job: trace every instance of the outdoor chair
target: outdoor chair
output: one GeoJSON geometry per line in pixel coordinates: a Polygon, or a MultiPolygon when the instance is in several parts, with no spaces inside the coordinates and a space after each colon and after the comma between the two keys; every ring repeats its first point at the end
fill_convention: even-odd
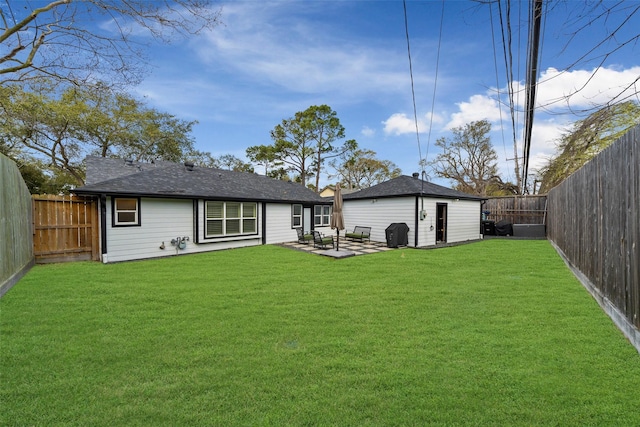
{"type": "Polygon", "coordinates": [[[360,226],[356,226],[352,232],[348,232],[344,235],[347,239],[356,241],[364,242],[364,240],[370,240],[371,227],[360,226]]]}
{"type": "Polygon", "coordinates": [[[333,236],[324,236],[319,232],[314,230],[313,232],[314,247],[322,249],[330,249],[328,248],[335,249],[335,244],[333,236]]]}
{"type": "Polygon", "coordinates": [[[307,244],[314,239],[314,238],[313,234],[306,234],[304,233],[302,228],[296,228],[298,240],[298,243],[305,244],[307,244]]]}

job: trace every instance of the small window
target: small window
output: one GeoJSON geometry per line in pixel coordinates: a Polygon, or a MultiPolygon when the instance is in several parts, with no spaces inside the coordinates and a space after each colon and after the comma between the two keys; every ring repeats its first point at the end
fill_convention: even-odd
{"type": "Polygon", "coordinates": [[[139,210],[140,200],[137,198],[113,198],[113,218],[112,222],[113,226],[140,226],[140,214],[139,210]]]}
{"type": "Polygon", "coordinates": [[[329,226],[330,224],[331,209],[331,205],[316,205],[314,208],[314,226],[329,226]]]}
{"type": "Polygon", "coordinates": [[[297,228],[302,227],[302,220],[303,206],[300,204],[296,204],[292,205],[292,221],[291,219],[292,228],[297,228]]]}

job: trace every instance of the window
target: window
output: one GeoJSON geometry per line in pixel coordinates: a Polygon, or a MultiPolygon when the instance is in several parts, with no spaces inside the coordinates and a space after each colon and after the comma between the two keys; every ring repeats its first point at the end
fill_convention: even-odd
{"type": "Polygon", "coordinates": [[[331,209],[331,205],[316,205],[314,208],[314,226],[329,226],[330,224],[331,209]]]}
{"type": "Polygon", "coordinates": [[[113,209],[112,214],[112,224],[114,227],[119,226],[140,226],[140,214],[139,210],[140,200],[137,198],[114,198],[112,205],[113,209]]]}
{"type": "Polygon", "coordinates": [[[297,228],[302,227],[302,220],[303,206],[300,204],[296,204],[292,205],[292,228],[297,228]]]}
{"type": "Polygon", "coordinates": [[[220,237],[236,235],[257,234],[257,204],[253,203],[231,202],[209,201],[205,203],[205,237],[220,237]]]}

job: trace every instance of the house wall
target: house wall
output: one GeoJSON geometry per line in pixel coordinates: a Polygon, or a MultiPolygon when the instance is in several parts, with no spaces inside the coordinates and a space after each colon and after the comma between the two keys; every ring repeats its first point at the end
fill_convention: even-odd
{"type": "Polygon", "coordinates": [[[480,239],[480,201],[475,201],[444,199],[429,197],[417,198],[417,213],[415,196],[357,200],[345,200],[343,212],[347,231],[352,230],[356,225],[372,227],[371,234],[371,241],[386,242],[386,228],[392,223],[405,223],[409,226],[408,245],[412,247],[416,246],[416,215],[421,210],[426,211],[426,218],[417,221],[418,247],[432,246],[436,244],[436,207],[438,203],[446,203],[448,212],[447,217],[447,242],[450,243],[480,239]]]}
{"type": "MultiPolygon", "coordinates": [[[[297,231],[291,226],[292,204],[283,204],[267,203],[266,222],[267,220],[266,241],[267,244],[273,244],[297,241],[297,231]]],[[[303,208],[303,225],[304,231],[310,230],[310,225],[313,221],[313,209],[303,208]]],[[[314,229],[326,235],[336,234],[334,230],[329,227],[317,227],[314,229]]]]}
{"type": "MultiPolygon", "coordinates": [[[[432,246],[436,244],[436,219],[437,211],[436,207],[437,203],[447,203],[448,200],[437,199],[433,198],[424,197],[422,198],[418,198],[418,213],[423,209],[426,213],[424,219],[418,221],[418,247],[432,246]]],[[[410,241],[410,242],[413,247],[414,242],[410,241]]],[[[414,237],[411,235],[410,239],[414,237]]]]}
{"type": "MultiPolygon", "coordinates": [[[[103,263],[160,257],[258,245],[262,244],[262,204],[258,202],[258,235],[238,236],[216,239],[205,239],[204,222],[205,209],[203,200],[198,200],[197,239],[195,235],[193,201],[188,199],[140,198],[140,226],[112,227],[112,200],[110,196],[106,200],[106,235],[107,253],[102,255],[103,263]],[[184,249],[177,249],[170,240],[185,236],[189,238],[184,249]],[[159,248],[164,242],[164,249],[159,248]]],[[[267,203],[266,208],[266,216],[267,226],[265,234],[265,243],[270,244],[297,241],[296,231],[291,226],[291,203],[267,203]]],[[[328,227],[316,228],[326,234],[336,233],[328,227]]],[[[305,213],[311,213],[312,209],[305,209],[305,213]]]]}
{"type": "Polygon", "coordinates": [[[449,200],[448,207],[448,223],[447,242],[451,243],[477,239],[481,238],[480,231],[480,221],[481,217],[480,208],[480,202],[476,201],[461,200],[457,201],[453,200],[449,200]]]}
{"type": "Polygon", "coordinates": [[[291,204],[282,204],[268,203],[266,207],[267,228],[266,233],[266,243],[271,244],[289,242],[297,240],[297,235],[296,230],[292,228],[292,208],[291,204]]]}
{"type": "MultiPolygon", "coordinates": [[[[140,202],[140,215],[141,225],[130,227],[112,227],[112,219],[111,198],[107,197],[106,220],[107,253],[102,256],[103,262],[114,262],[167,256],[179,254],[184,254],[257,245],[261,245],[261,207],[258,203],[258,235],[236,238],[220,239],[204,243],[195,243],[193,208],[193,200],[171,199],[142,198],[140,202]],[[189,238],[184,249],[177,250],[170,243],[172,239],[185,236],[189,238]],[[159,249],[163,242],[166,249],[159,249]]],[[[203,236],[203,219],[204,211],[203,202],[199,200],[199,222],[200,242],[203,236]]]]}
{"type": "Polygon", "coordinates": [[[355,226],[364,226],[371,227],[371,241],[386,242],[386,237],[385,230],[392,223],[405,222],[409,227],[409,245],[414,246],[415,218],[415,197],[399,197],[395,198],[371,199],[345,200],[343,204],[343,214],[347,233],[353,230],[355,226]]]}

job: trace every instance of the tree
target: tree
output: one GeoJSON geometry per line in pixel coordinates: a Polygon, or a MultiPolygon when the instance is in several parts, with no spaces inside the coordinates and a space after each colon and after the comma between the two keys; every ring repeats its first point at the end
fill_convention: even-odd
{"type": "Polygon", "coordinates": [[[285,119],[271,131],[271,136],[274,142],[275,159],[286,165],[299,179],[302,184],[307,186],[307,180],[312,174],[316,176],[314,188],[319,188],[319,180],[324,162],[330,158],[335,157],[348,150],[354,148],[355,140],[350,140],[338,148],[334,144],[336,140],[344,137],[344,128],[337,117],[336,112],[326,105],[311,106],[304,111],[296,113],[293,118],[285,119]]]}
{"type": "MultiPolygon", "coordinates": [[[[340,123],[336,113],[327,105],[311,106],[303,112],[305,125],[308,129],[310,139],[315,142],[315,157],[313,162],[316,173],[315,189],[319,189],[319,183],[322,167],[326,158],[336,156],[336,148],[332,145],[337,139],[344,138],[345,129],[340,123]]],[[[355,140],[351,140],[347,143],[355,143],[355,140]]],[[[341,151],[346,151],[346,147],[341,151]]]]}
{"type": "Polygon", "coordinates": [[[557,145],[557,153],[539,173],[541,183],[540,192],[545,193],[552,189],[577,170],[601,151],[623,135],[632,127],[640,123],[640,105],[632,101],[605,107],[593,113],[586,118],[575,123],[572,128],[561,137],[557,145]]]}
{"type": "Polygon", "coordinates": [[[219,157],[218,161],[222,168],[229,170],[240,172],[248,172],[253,173],[254,171],[250,163],[246,163],[237,157],[231,154],[226,154],[219,157]]]}
{"type": "Polygon", "coordinates": [[[53,169],[42,161],[32,156],[26,154],[18,150],[14,147],[12,148],[5,144],[0,137],[0,152],[12,160],[16,164],[21,175],[31,194],[68,194],[74,186],[76,181],[74,177],[67,172],[53,169]]]}
{"type": "Polygon", "coordinates": [[[477,195],[487,195],[488,187],[497,174],[497,155],[492,146],[488,135],[491,129],[491,124],[485,120],[480,120],[463,126],[452,129],[453,135],[451,139],[441,138],[436,141],[436,146],[443,150],[430,164],[435,175],[453,181],[453,188],[466,193],[477,195]]]}
{"type": "Polygon", "coordinates": [[[265,175],[267,176],[271,176],[275,173],[277,175],[281,174],[277,171],[284,171],[283,167],[283,162],[278,158],[278,154],[274,146],[270,145],[259,145],[246,148],[246,154],[250,161],[256,164],[264,167],[265,175]]]}
{"type": "Polygon", "coordinates": [[[510,196],[517,195],[521,194],[520,187],[516,184],[509,182],[504,182],[501,177],[496,175],[496,176],[491,177],[487,184],[486,191],[486,196],[510,196]]]}
{"type": "Polygon", "coordinates": [[[77,185],[84,184],[82,161],[86,155],[116,156],[141,160],[158,160],[179,161],[193,150],[193,139],[189,134],[195,122],[185,122],[171,115],[147,108],[144,104],[124,95],[114,94],[103,86],[94,90],[83,90],[71,87],[58,96],[55,92],[43,93],[26,92],[16,85],[0,86],[0,132],[3,136],[3,144],[25,154],[34,155],[54,170],[66,171],[74,177],[77,185]]]}
{"type": "Polygon", "coordinates": [[[293,118],[286,119],[282,120],[281,124],[276,125],[270,134],[274,142],[274,150],[277,154],[278,159],[287,165],[288,169],[299,175],[301,183],[306,186],[306,182],[309,175],[313,174],[313,169],[310,170],[310,164],[314,154],[313,144],[310,137],[308,128],[305,124],[305,120],[303,112],[297,112],[293,118]]]}
{"type": "Polygon", "coordinates": [[[77,137],[73,123],[79,122],[79,117],[83,110],[82,106],[63,96],[59,99],[51,99],[39,94],[23,91],[15,85],[10,87],[0,87],[0,106],[2,110],[4,120],[0,123],[2,133],[11,146],[17,147],[23,153],[38,156],[43,159],[48,166],[54,169],[66,170],[74,177],[79,184],[83,183],[84,176],[81,166],[81,142],[77,137]]]}
{"type": "MultiPolygon", "coordinates": [[[[567,21],[565,30],[568,36],[563,52],[574,52],[575,59],[564,68],[563,72],[568,72],[581,67],[594,70],[593,75],[587,83],[575,88],[560,99],[569,106],[572,97],[586,90],[588,83],[600,72],[612,65],[617,66],[614,57],[614,53],[626,51],[628,56],[633,56],[637,54],[636,48],[640,39],[640,31],[638,31],[638,15],[640,15],[640,8],[636,2],[618,2],[586,1],[584,2],[554,2],[550,14],[555,7],[570,7],[574,8],[571,18],[567,21]],[[592,44],[585,45],[582,33],[589,33],[592,44]],[[594,34],[599,34],[599,38],[593,39],[594,34]]],[[[640,75],[632,82],[611,82],[611,90],[617,90],[605,103],[595,103],[584,109],[579,113],[594,113],[623,102],[638,98],[640,75]]]]}
{"type": "Polygon", "coordinates": [[[369,187],[396,177],[401,174],[401,170],[391,161],[377,159],[374,151],[366,149],[358,149],[357,147],[344,152],[338,157],[330,161],[329,165],[336,170],[336,175],[330,175],[330,179],[338,178],[347,189],[360,189],[369,187]]]}
{"type": "Polygon", "coordinates": [[[37,2],[15,2],[4,0],[0,7],[0,44],[3,48],[0,54],[0,83],[15,82],[25,82],[45,76],[53,81],[79,85],[100,79],[123,84],[135,84],[139,81],[145,70],[144,50],[145,36],[167,43],[177,35],[185,36],[213,28],[219,24],[221,9],[212,8],[210,0],[161,0],[157,1],[137,0],[52,0],[47,3],[37,2]],[[31,8],[34,3],[43,6],[31,8]]]}
{"type": "Polygon", "coordinates": [[[197,166],[201,167],[218,168],[222,168],[219,159],[215,158],[210,152],[205,152],[193,149],[187,153],[184,157],[184,162],[193,162],[197,166]]]}
{"type": "Polygon", "coordinates": [[[64,91],[62,98],[63,102],[81,105],[82,111],[75,125],[79,139],[94,147],[92,153],[103,157],[112,156],[133,159],[139,161],[149,161],[157,159],[180,162],[193,147],[194,141],[190,134],[196,122],[183,121],[170,114],[146,107],[143,102],[123,93],[115,92],[102,84],[95,84],[85,90],[73,87],[64,91]]]}

